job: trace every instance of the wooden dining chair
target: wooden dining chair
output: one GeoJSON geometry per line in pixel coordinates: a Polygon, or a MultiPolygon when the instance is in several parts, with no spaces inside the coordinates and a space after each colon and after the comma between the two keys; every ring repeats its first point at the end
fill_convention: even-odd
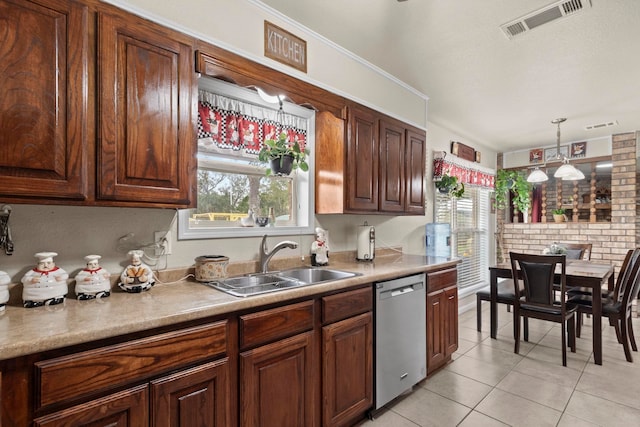
{"type": "MultiPolygon", "coordinates": [[[[636,352],[637,348],[632,325],[632,301],[637,298],[640,287],[640,247],[628,251],[619,274],[612,293],[603,293],[602,315],[607,317],[611,326],[615,328],[617,340],[623,347],[627,362],[633,362],[630,346],[636,352]]],[[[582,313],[592,314],[592,295],[585,293],[569,295],[568,301],[576,305],[578,312],[577,319],[576,336],[580,337],[581,327],[581,317],[582,313]]]]}
{"type": "Polygon", "coordinates": [[[566,254],[567,259],[590,260],[592,251],[592,243],[558,243],[558,245],[563,247],[567,250],[565,256],[566,254]]]}
{"type": "MultiPolygon", "coordinates": [[[[521,298],[516,299],[513,307],[515,328],[515,341],[514,352],[519,354],[520,338],[520,316],[526,319],[533,318],[560,323],[562,331],[562,360],[563,366],[567,366],[567,357],[566,353],[567,341],[566,333],[568,329],[571,352],[576,352],[575,314],[577,307],[566,304],[566,255],[541,255],[510,252],[511,267],[514,280],[514,290],[517,283],[521,280],[524,285],[524,294],[521,298]],[[560,285],[561,289],[559,301],[554,298],[554,279],[558,266],[560,270],[560,285]]],[[[529,339],[525,334],[525,340],[529,339]]]]}
{"type": "MultiPolygon", "coordinates": [[[[566,249],[565,255],[567,259],[584,260],[590,260],[592,251],[592,243],[558,243],[558,245],[566,249]]],[[[560,292],[560,285],[557,281],[554,285],[555,292],[560,292]]]]}
{"type": "MultiPolygon", "coordinates": [[[[516,298],[515,293],[514,283],[512,279],[506,279],[498,283],[497,288],[497,297],[496,299],[497,303],[506,304],[508,308],[513,305],[516,298]]],[[[482,316],[481,305],[482,301],[490,301],[491,299],[490,286],[487,286],[476,292],[477,327],[477,331],[481,333],[482,316]]],[[[524,294],[524,286],[521,281],[519,284],[519,291],[518,298],[524,294]]],[[[524,333],[528,338],[528,323],[525,318],[524,327],[524,333]]],[[[514,335],[515,333],[515,324],[514,326],[514,335]]]]}

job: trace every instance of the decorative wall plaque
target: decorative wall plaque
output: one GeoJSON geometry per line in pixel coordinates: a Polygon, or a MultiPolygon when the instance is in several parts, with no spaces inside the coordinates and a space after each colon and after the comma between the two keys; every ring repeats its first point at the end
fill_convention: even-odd
{"type": "Polygon", "coordinates": [[[571,158],[574,158],[585,157],[586,155],[587,142],[585,140],[584,142],[580,142],[572,143],[571,146],[571,158]]]}
{"type": "Polygon", "coordinates": [[[451,141],[451,153],[461,158],[472,162],[476,162],[476,153],[475,149],[471,147],[456,141],[451,141]]]}
{"type": "Polygon", "coordinates": [[[307,50],[306,41],[279,27],[267,21],[264,21],[264,56],[295,68],[305,73],[307,72],[307,50]]]}
{"type": "Polygon", "coordinates": [[[542,163],[543,161],[543,149],[541,148],[538,148],[530,150],[529,155],[529,163],[542,163]]]}

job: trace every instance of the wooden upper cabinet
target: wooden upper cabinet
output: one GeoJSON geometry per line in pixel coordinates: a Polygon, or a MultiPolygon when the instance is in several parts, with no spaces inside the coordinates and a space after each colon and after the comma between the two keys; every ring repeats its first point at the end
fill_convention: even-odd
{"type": "Polygon", "coordinates": [[[387,212],[397,212],[402,213],[405,209],[405,129],[399,125],[381,119],[380,124],[380,170],[379,174],[380,182],[380,210],[387,212]]]}
{"type": "Polygon", "coordinates": [[[349,134],[346,153],[347,159],[346,165],[347,181],[346,207],[347,211],[378,211],[378,187],[379,183],[378,168],[379,161],[378,142],[378,122],[375,112],[366,108],[353,106],[349,108],[348,121],[348,130],[349,134]]]}
{"type": "Polygon", "coordinates": [[[196,98],[196,84],[193,60],[193,42],[184,35],[129,14],[98,12],[98,62],[99,126],[97,189],[97,199],[164,204],[186,207],[195,205],[195,137],[192,119],[196,98]]]}
{"type": "Polygon", "coordinates": [[[350,103],[346,122],[327,113],[317,113],[316,118],[316,164],[315,173],[317,214],[351,213],[376,213],[398,215],[424,215],[424,205],[426,138],[425,132],[360,105],[350,103]]]}
{"type": "Polygon", "coordinates": [[[61,0],[44,2],[21,0],[0,0],[0,195],[17,198],[42,196],[50,198],[84,200],[88,197],[89,117],[88,113],[89,59],[88,12],[86,7],[74,1],[61,0]]]}
{"type": "Polygon", "coordinates": [[[405,211],[412,214],[425,215],[425,183],[426,151],[426,136],[424,132],[419,132],[412,130],[407,130],[406,135],[405,163],[406,171],[406,190],[405,211]]]}
{"type": "Polygon", "coordinates": [[[343,213],[345,198],[345,170],[346,154],[345,131],[345,120],[339,118],[328,112],[316,112],[315,167],[315,205],[316,213],[328,214],[343,213]]]}

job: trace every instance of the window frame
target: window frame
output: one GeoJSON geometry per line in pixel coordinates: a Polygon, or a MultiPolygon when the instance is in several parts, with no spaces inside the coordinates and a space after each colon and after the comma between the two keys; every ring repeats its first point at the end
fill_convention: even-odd
{"type": "Polygon", "coordinates": [[[491,190],[481,187],[467,186],[461,200],[435,191],[434,222],[449,222],[451,226],[451,239],[452,257],[459,257],[462,261],[458,268],[458,289],[462,292],[484,286],[489,282],[489,251],[481,249],[487,247],[490,243],[490,228],[491,224],[490,205],[490,198],[491,190]],[[471,204],[473,212],[473,225],[461,228],[458,219],[460,215],[458,207],[459,203],[471,204]],[[458,253],[460,238],[465,235],[472,235],[474,256],[468,257],[458,253]],[[468,270],[478,272],[471,281],[466,271],[468,270]]]}
{"type": "MultiPolygon", "coordinates": [[[[284,101],[283,106],[284,112],[307,119],[307,137],[306,146],[311,150],[307,158],[309,169],[306,173],[297,170],[292,173],[295,193],[292,198],[297,204],[297,214],[303,224],[305,221],[307,225],[292,225],[272,227],[214,227],[207,229],[197,229],[189,227],[189,219],[192,209],[178,209],[177,221],[178,239],[185,240],[249,237],[292,235],[314,234],[315,222],[315,154],[315,110],[303,107],[284,101]]],[[[200,77],[198,88],[229,97],[234,98],[263,107],[278,110],[278,104],[271,104],[262,99],[255,91],[208,77],[200,77]]],[[[265,168],[255,165],[255,172],[264,173],[265,168]]],[[[230,161],[224,156],[219,156],[221,161],[230,161]]],[[[207,157],[212,157],[208,152],[207,157]]]]}

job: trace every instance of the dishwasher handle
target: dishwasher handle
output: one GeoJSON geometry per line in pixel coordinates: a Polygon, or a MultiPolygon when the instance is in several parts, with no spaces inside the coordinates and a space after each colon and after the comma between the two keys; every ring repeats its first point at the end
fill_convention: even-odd
{"type": "Polygon", "coordinates": [[[421,289],[424,287],[424,283],[415,283],[413,284],[381,292],[380,293],[379,297],[381,300],[384,299],[396,297],[408,294],[421,289]]]}

